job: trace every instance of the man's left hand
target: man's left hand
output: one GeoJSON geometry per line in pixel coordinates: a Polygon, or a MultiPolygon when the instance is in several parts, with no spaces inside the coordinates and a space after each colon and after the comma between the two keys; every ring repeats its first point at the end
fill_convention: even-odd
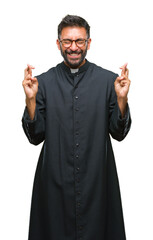
{"type": "Polygon", "coordinates": [[[129,70],[127,68],[127,63],[125,64],[121,67],[119,68],[122,69],[121,76],[117,77],[117,79],[116,79],[114,84],[116,93],[118,98],[127,98],[127,96],[129,89],[130,85],[130,81],[128,77],[129,73],[129,70]]]}

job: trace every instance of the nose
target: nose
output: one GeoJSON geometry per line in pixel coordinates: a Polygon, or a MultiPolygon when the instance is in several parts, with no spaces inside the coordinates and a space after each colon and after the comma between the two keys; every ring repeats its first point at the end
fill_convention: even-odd
{"type": "Polygon", "coordinates": [[[78,48],[75,42],[76,41],[73,41],[71,47],[69,48],[73,51],[76,51],[78,48]]]}

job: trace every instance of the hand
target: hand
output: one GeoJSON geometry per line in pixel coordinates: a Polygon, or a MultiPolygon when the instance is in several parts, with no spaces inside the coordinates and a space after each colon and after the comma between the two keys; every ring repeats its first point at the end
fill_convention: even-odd
{"type": "Polygon", "coordinates": [[[122,69],[121,76],[117,77],[117,79],[116,79],[114,84],[116,93],[118,98],[127,99],[127,95],[129,90],[130,85],[130,81],[128,77],[129,73],[129,70],[127,68],[127,63],[125,64],[121,67],[119,68],[122,69]]]}
{"type": "Polygon", "coordinates": [[[24,79],[22,83],[26,96],[26,104],[28,111],[29,115],[32,121],[34,119],[36,106],[36,95],[38,91],[38,82],[37,78],[33,78],[32,75],[32,69],[34,69],[34,67],[30,65],[27,65],[27,67],[24,71],[24,79]]]}
{"type": "Polygon", "coordinates": [[[38,91],[38,82],[37,78],[33,78],[32,75],[32,69],[34,69],[34,67],[28,64],[26,69],[24,71],[24,79],[22,83],[26,96],[26,97],[28,100],[35,99],[36,95],[38,91]]]}

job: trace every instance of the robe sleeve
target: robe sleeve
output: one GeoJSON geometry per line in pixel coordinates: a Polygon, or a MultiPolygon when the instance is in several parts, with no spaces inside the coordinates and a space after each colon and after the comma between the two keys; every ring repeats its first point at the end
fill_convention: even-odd
{"type": "MultiPolygon", "coordinates": [[[[30,143],[36,145],[40,144],[45,138],[45,99],[43,95],[43,91],[41,89],[40,83],[39,83],[38,90],[38,92],[36,98],[36,106],[35,115],[33,120],[31,120],[29,115],[28,112],[27,107],[25,107],[24,113],[22,119],[22,126],[27,137],[30,143]]],[[[37,77],[38,81],[39,82],[39,80],[37,77]]]]}
{"type": "Polygon", "coordinates": [[[121,141],[125,138],[129,131],[131,126],[131,120],[130,111],[128,103],[127,102],[126,111],[123,119],[121,116],[121,113],[117,102],[117,98],[114,86],[114,82],[118,75],[115,74],[115,76],[113,80],[111,94],[109,108],[109,131],[112,137],[117,140],[120,141],[121,141]]]}

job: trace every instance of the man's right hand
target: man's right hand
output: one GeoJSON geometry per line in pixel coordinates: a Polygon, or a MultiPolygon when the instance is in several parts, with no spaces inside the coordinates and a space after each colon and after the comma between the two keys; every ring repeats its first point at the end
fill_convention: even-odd
{"type": "Polygon", "coordinates": [[[24,79],[22,83],[26,96],[26,104],[28,111],[29,115],[32,121],[34,119],[36,104],[36,95],[38,91],[38,82],[37,78],[33,78],[32,75],[32,69],[34,69],[34,67],[30,65],[27,65],[27,67],[24,71],[24,79]]]}

